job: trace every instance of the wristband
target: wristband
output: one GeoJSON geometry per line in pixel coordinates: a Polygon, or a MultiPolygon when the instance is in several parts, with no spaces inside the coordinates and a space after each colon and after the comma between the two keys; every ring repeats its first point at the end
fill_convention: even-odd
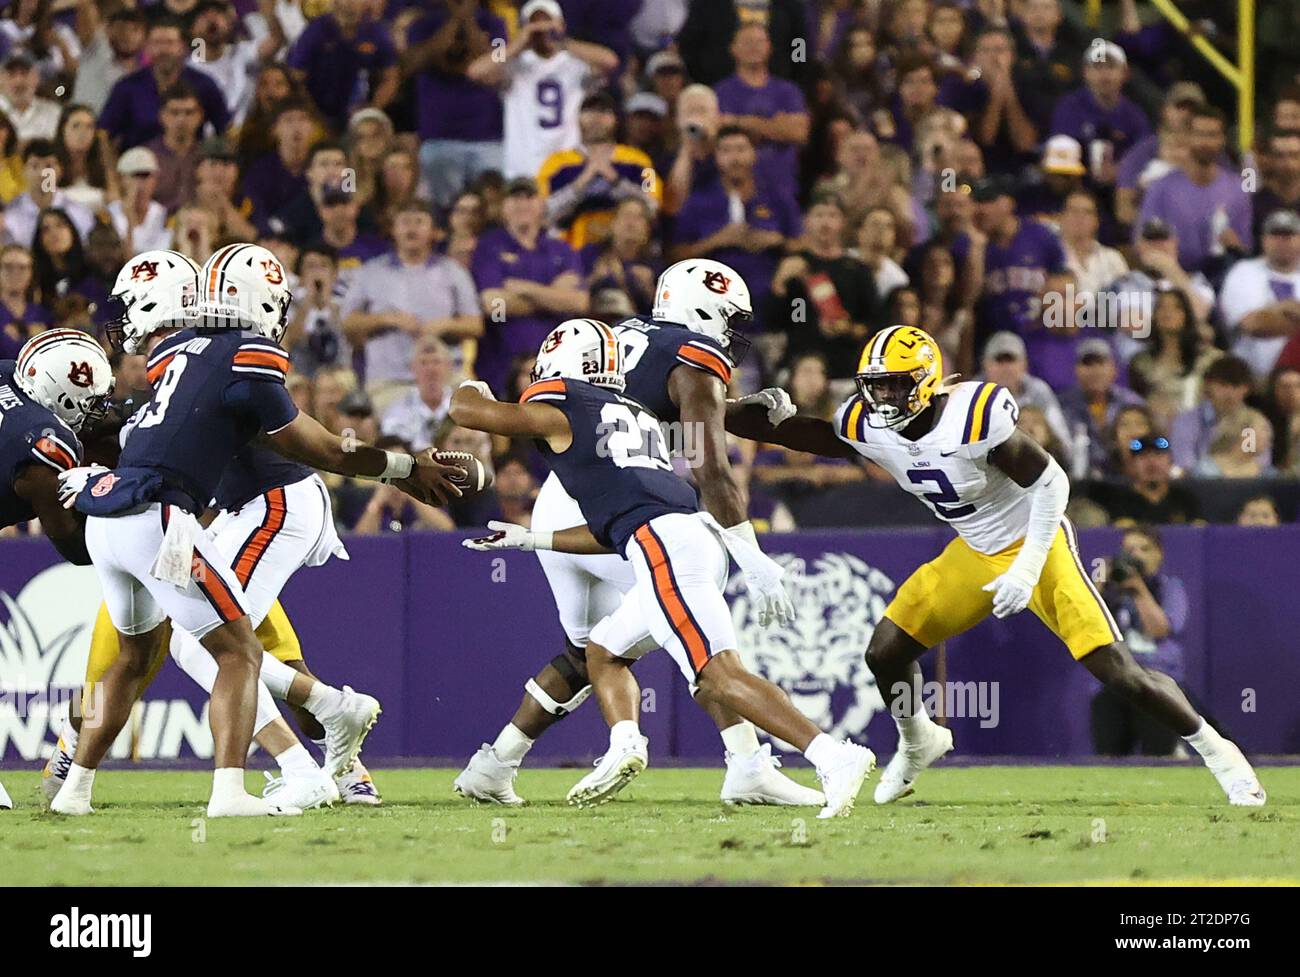
{"type": "Polygon", "coordinates": [[[415,466],[415,458],[408,453],[385,451],[386,465],[384,471],[374,478],[386,483],[404,479],[410,476],[415,466]]]}
{"type": "Polygon", "coordinates": [[[553,550],[554,537],[554,533],[550,531],[531,532],[532,541],[534,550],[553,550]]]}

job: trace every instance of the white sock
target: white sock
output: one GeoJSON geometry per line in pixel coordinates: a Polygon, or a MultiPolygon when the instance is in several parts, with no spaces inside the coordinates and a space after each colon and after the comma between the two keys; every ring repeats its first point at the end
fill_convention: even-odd
{"type": "Polygon", "coordinates": [[[306,710],[319,719],[322,714],[328,715],[338,709],[342,702],[343,693],[321,681],[317,680],[306,698],[303,705],[306,710]]]}
{"type": "Polygon", "coordinates": [[[728,752],[737,757],[749,756],[758,751],[760,745],[753,725],[748,722],[743,721],[721,730],[721,737],[728,752]]]}
{"type": "Polygon", "coordinates": [[[823,767],[830,759],[840,744],[826,733],[819,733],[802,753],[817,768],[823,767]]]}
{"type": "Polygon", "coordinates": [[[212,795],[213,800],[238,797],[246,794],[244,783],[245,772],[243,768],[215,768],[214,773],[212,795]]]}
{"type": "Polygon", "coordinates": [[[534,740],[528,737],[510,722],[503,728],[492,745],[492,750],[500,761],[509,765],[518,765],[524,758],[534,744],[534,740]]]}
{"type": "Polygon", "coordinates": [[[66,780],[59,792],[70,798],[83,798],[90,801],[96,770],[84,767],[74,762],[70,767],[66,780]]]}
{"type": "Polygon", "coordinates": [[[1220,753],[1227,741],[1202,718],[1200,727],[1193,733],[1182,738],[1204,758],[1208,759],[1220,753]]]}
{"type": "Polygon", "coordinates": [[[287,777],[313,777],[319,775],[320,767],[301,743],[296,743],[275,758],[283,774],[287,777]]]}
{"type": "Polygon", "coordinates": [[[934,725],[923,705],[916,716],[901,718],[896,718],[895,722],[899,732],[901,740],[908,742],[915,742],[923,736],[927,727],[934,725]]]}
{"type": "Polygon", "coordinates": [[[282,700],[287,699],[294,677],[300,673],[264,651],[261,662],[260,677],[275,698],[282,700]]]}
{"type": "Polygon", "coordinates": [[[638,723],[632,720],[618,721],[610,729],[610,739],[611,745],[628,740],[633,740],[642,736],[638,723]]]}

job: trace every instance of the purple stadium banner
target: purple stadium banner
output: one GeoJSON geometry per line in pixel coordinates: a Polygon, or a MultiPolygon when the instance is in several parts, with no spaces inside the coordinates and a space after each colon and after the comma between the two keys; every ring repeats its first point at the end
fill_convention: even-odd
{"type": "MultiPolygon", "coordinates": [[[[522,696],[524,680],[564,647],[549,591],[534,556],[515,552],[493,557],[464,551],[456,534],[348,539],[351,560],[299,573],[282,596],[313,670],[328,681],[370,691],[383,701],[385,714],[367,744],[367,755],[465,759],[508,719],[522,696]]],[[[1182,636],[1186,684],[1196,700],[1251,752],[1300,753],[1300,656],[1294,653],[1295,554],[1300,551],[1300,526],[1265,530],[1214,526],[1165,530],[1165,572],[1182,580],[1192,611],[1182,636]]],[[[862,659],[862,651],[895,589],[916,566],[938,553],[950,536],[940,529],[824,531],[766,537],[765,549],[788,565],[797,618],[790,629],[759,629],[738,577],[732,580],[733,609],[744,654],[754,668],[782,686],[807,715],[836,733],[867,742],[885,756],[894,748],[894,730],[862,659]]],[[[926,657],[925,678],[936,684],[962,754],[1079,757],[1092,753],[1088,706],[1098,686],[1031,614],[1003,622],[989,620],[926,657]]],[[[100,593],[92,569],[64,565],[44,539],[0,542],[0,759],[14,764],[49,754],[67,693],[81,682],[100,593]]],[[[153,761],[211,756],[204,698],[187,678],[168,662],[113,754],[153,761]]],[[[653,653],[635,667],[643,689],[643,725],[660,759],[716,760],[722,742],[665,654],[653,653]]],[[[583,761],[601,752],[607,737],[594,701],[552,729],[532,753],[539,761],[583,761]]],[[[1083,532],[1081,551],[1088,566],[1119,549],[1119,531],[1083,532]]]]}

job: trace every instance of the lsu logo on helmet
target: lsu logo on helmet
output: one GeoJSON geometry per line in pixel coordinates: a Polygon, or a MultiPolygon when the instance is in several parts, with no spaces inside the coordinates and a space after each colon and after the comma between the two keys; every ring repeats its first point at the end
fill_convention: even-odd
{"type": "Polygon", "coordinates": [[[868,341],[862,352],[855,380],[862,398],[868,410],[868,422],[871,426],[895,429],[902,428],[929,406],[943,376],[941,350],[934,338],[920,328],[908,326],[894,326],[885,329],[868,341]]]}

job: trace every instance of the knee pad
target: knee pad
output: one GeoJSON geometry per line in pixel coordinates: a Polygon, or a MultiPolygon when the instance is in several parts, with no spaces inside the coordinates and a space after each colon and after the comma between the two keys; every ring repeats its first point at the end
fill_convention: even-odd
{"type": "Polygon", "coordinates": [[[548,693],[531,677],[526,683],[525,690],[547,712],[558,717],[563,717],[578,707],[590,694],[592,690],[587,681],[584,656],[582,650],[567,642],[566,652],[555,657],[549,664],[558,672],[565,682],[570,696],[566,702],[559,702],[548,693]]]}

